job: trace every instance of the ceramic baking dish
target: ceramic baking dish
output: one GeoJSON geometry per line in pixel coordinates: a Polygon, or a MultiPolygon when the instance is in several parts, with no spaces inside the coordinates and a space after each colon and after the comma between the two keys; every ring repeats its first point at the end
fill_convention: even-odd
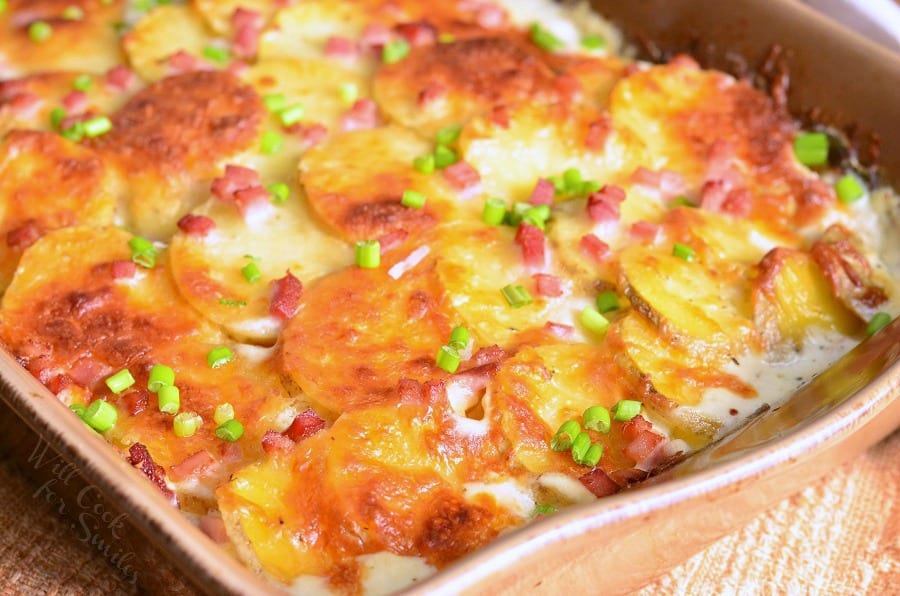
{"type": "MultiPolygon", "coordinates": [[[[597,587],[597,569],[617,569],[615,575],[603,574],[604,592],[625,592],[647,582],[845,460],[853,457],[900,426],[900,320],[869,339],[776,410],[763,413],[742,429],[637,489],[564,511],[513,532],[407,591],[411,594],[554,592],[597,587]]],[[[750,76],[777,45],[784,49],[780,56],[790,75],[789,106],[800,118],[811,111],[817,120],[847,131],[859,142],[861,158],[878,153],[882,180],[900,187],[900,58],[846,31],[801,4],[788,0],[631,0],[594,0],[593,7],[620,27],[646,56],[661,58],[678,51],[689,51],[704,64],[750,76]]],[[[6,353],[0,353],[0,391],[7,407],[0,409],[0,443],[18,456],[23,470],[45,484],[61,513],[78,520],[90,519],[90,545],[104,552],[126,577],[151,592],[266,593],[277,592],[206,538],[154,488],[74,416],[6,353]]]]}

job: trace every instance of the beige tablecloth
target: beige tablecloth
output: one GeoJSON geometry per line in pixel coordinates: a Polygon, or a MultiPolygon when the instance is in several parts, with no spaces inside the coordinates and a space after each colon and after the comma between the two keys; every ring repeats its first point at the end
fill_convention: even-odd
{"type": "MultiPolygon", "coordinates": [[[[900,594],[900,431],[893,436],[801,493],[789,499],[646,587],[641,595],[662,594],[900,594]]],[[[45,500],[34,496],[35,488],[23,480],[15,464],[4,458],[0,465],[0,594],[127,594],[135,591],[99,553],[81,542],[77,527],[58,517],[45,500]]]]}

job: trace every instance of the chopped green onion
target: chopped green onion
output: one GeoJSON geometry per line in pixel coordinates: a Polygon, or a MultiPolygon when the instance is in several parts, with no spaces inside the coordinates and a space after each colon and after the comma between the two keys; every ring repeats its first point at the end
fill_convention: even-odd
{"type": "Polygon", "coordinates": [[[244,426],[237,420],[232,419],[225,422],[216,428],[215,433],[216,437],[227,442],[235,442],[244,434],[244,426]]]}
{"type": "Polygon", "coordinates": [[[599,182],[592,180],[585,180],[581,185],[579,190],[577,194],[586,196],[598,191],[603,187],[599,182]]]}
{"type": "Polygon", "coordinates": [[[260,150],[264,155],[273,155],[279,151],[283,145],[284,141],[282,136],[272,131],[268,131],[264,133],[261,141],[260,150]]]}
{"type": "Polygon", "coordinates": [[[620,303],[616,292],[609,290],[611,291],[606,291],[597,296],[596,301],[598,311],[602,314],[619,309],[620,307],[620,303]]]}
{"type": "Polygon", "coordinates": [[[0,0],[0,14],[1,14],[7,9],[8,5],[8,0],[0,0]]]}
{"type": "Polygon", "coordinates": [[[532,513],[532,517],[535,517],[539,515],[549,515],[557,512],[558,510],[555,506],[543,503],[535,504],[535,507],[532,513]]]}
{"type": "Polygon", "coordinates": [[[357,265],[362,268],[367,268],[371,269],[379,267],[380,263],[380,242],[377,240],[365,240],[355,243],[355,261],[357,265]]]}
{"type": "Polygon", "coordinates": [[[128,369],[123,369],[105,379],[105,383],[110,390],[115,394],[119,394],[134,384],[135,380],[128,369]]]}
{"type": "Polygon", "coordinates": [[[227,63],[229,59],[229,52],[226,48],[210,45],[203,48],[203,56],[212,61],[221,64],[227,63]]]}
{"type": "Polygon", "coordinates": [[[875,314],[866,327],[866,332],[867,336],[872,336],[886,326],[891,322],[891,315],[885,312],[880,312],[875,314]]]}
{"type": "Polygon", "coordinates": [[[435,168],[435,156],[431,153],[426,155],[420,156],[414,159],[413,164],[414,169],[419,172],[425,174],[430,174],[434,172],[435,168]]]}
{"type": "Polygon", "coordinates": [[[258,281],[263,277],[258,267],[255,262],[251,262],[244,266],[241,270],[242,275],[248,283],[254,283],[258,281]]]}
{"type": "Polygon", "coordinates": [[[571,448],[574,438],[581,433],[581,427],[576,420],[569,420],[561,425],[552,438],[550,444],[551,449],[555,451],[565,451],[571,448]]]}
{"type": "Polygon", "coordinates": [[[72,87],[77,90],[82,91],[86,91],[90,89],[93,84],[93,80],[91,76],[86,74],[77,76],[73,81],[72,87]]]}
{"type": "Polygon", "coordinates": [[[584,458],[591,446],[591,439],[589,434],[585,432],[582,432],[574,437],[571,448],[573,460],[577,463],[581,463],[581,460],[584,458]]]}
{"type": "Polygon", "coordinates": [[[207,355],[207,361],[209,366],[214,369],[219,368],[232,361],[233,357],[232,351],[227,346],[222,346],[212,349],[207,355]]]}
{"type": "Polygon", "coordinates": [[[459,138],[462,128],[460,125],[449,125],[439,130],[436,136],[436,144],[449,145],[455,142],[459,138]]]}
{"type": "Polygon", "coordinates": [[[410,45],[405,39],[396,39],[385,44],[382,51],[382,61],[386,64],[394,64],[404,59],[410,53],[410,45]]]}
{"type": "Polygon", "coordinates": [[[226,402],[216,407],[214,414],[214,420],[217,425],[221,425],[230,420],[234,419],[235,413],[233,406],[230,403],[226,402]]]}
{"type": "Polygon", "coordinates": [[[82,418],[90,427],[99,432],[104,432],[110,430],[116,423],[118,416],[117,409],[111,404],[103,400],[99,399],[92,402],[87,408],[82,418]]]}
{"type": "Polygon", "coordinates": [[[817,166],[827,163],[829,148],[829,140],[826,134],[819,132],[812,132],[810,133],[803,133],[796,136],[793,144],[795,156],[800,163],[809,166],[817,166]]]}
{"type": "Polygon", "coordinates": [[[155,265],[158,252],[155,246],[148,240],[142,237],[136,236],[129,240],[128,244],[132,251],[131,260],[137,264],[143,267],[152,269],[155,265]]]}
{"type": "Polygon", "coordinates": [[[71,5],[66,7],[63,11],[61,15],[64,20],[75,21],[81,21],[84,17],[84,12],[79,6],[71,5]]]}
{"type": "Polygon", "coordinates": [[[51,25],[44,21],[40,20],[31,23],[28,29],[28,34],[31,40],[38,43],[41,43],[47,40],[52,36],[53,32],[51,25]]]}
{"type": "Polygon", "coordinates": [[[53,128],[58,129],[63,121],[67,116],[66,110],[61,107],[57,107],[50,111],[50,120],[53,128]]]}
{"type": "Polygon", "coordinates": [[[593,51],[597,50],[602,49],[606,46],[606,42],[605,38],[598,34],[593,34],[584,37],[581,41],[582,47],[588,50],[593,51]]]}
{"type": "Polygon", "coordinates": [[[275,93],[273,94],[268,94],[263,97],[263,102],[266,109],[271,113],[280,113],[287,105],[287,99],[282,93],[275,93]]]}
{"type": "Polygon", "coordinates": [[[295,104],[286,108],[279,113],[280,120],[283,126],[289,127],[300,122],[305,114],[305,108],[300,104],[295,104]]]}
{"type": "Polygon", "coordinates": [[[482,221],[489,225],[496,226],[502,224],[506,215],[506,204],[501,198],[488,198],[485,203],[482,215],[482,221]]]}
{"type": "Polygon", "coordinates": [[[359,97],[359,91],[357,85],[354,83],[342,83],[340,86],[340,96],[343,103],[348,106],[354,104],[359,97]]]}
{"type": "Polygon", "coordinates": [[[177,414],[180,408],[180,391],[178,387],[173,385],[164,385],[159,390],[157,394],[158,400],[158,408],[160,412],[171,415],[177,414]]]}
{"type": "Polygon", "coordinates": [[[566,189],[565,183],[562,177],[558,176],[551,176],[546,179],[553,184],[555,192],[558,195],[564,193],[566,189]]]}
{"type": "Polygon", "coordinates": [[[522,217],[520,223],[526,223],[534,226],[540,228],[538,229],[544,230],[546,226],[545,220],[540,217],[533,209],[529,209],[522,217]]]}
{"type": "Polygon", "coordinates": [[[591,444],[584,453],[579,452],[577,457],[574,447],[572,452],[574,461],[581,465],[592,467],[596,466],[601,458],[603,453],[603,445],[599,444],[591,444]]]}
{"type": "Polygon", "coordinates": [[[605,407],[597,405],[587,408],[583,415],[583,424],[585,428],[606,434],[610,431],[611,423],[610,413],[605,407]]]}
{"type": "Polygon", "coordinates": [[[89,119],[83,123],[85,137],[94,138],[102,135],[108,132],[112,129],[112,122],[107,116],[100,116],[89,119]]]}
{"type": "Polygon", "coordinates": [[[639,414],[642,406],[641,401],[631,400],[621,400],[610,409],[613,415],[613,419],[617,421],[629,421],[639,414]]]}
{"type": "Polygon", "coordinates": [[[685,196],[684,195],[680,195],[673,198],[669,204],[670,208],[681,207],[688,207],[693,208],[698,206],[685,196]]]}
{"type": "Polygon", "coordinates": [[[532,303],[533,299],[527,290],[521,285],[509,284],[501,289],[501,293],[511,308],[519,308],[532,303]]]}
{"type": "Polygon", "coordinates": [[[470,339],[470,334],[468,330],[465,326],[457,326],[451,332],[448,344],[449,346],[457,348],[459,350],[464,350],[468,344],[470,339]]]}
{"type": "Polygon", "coordinates": [[[576,168],[569,168],[563,172],[563,181],[565,189],[570,193],[576,193],[580,191],[582,186],[583,180],[581,172],[576,168]]]}
{"type": "Polygon", "coordinates": [[[84,136],[84,126],[82,122],[79,121],[74,123],[68,128],[61,131],[61,135],[69,141],[76,142],[80,141],[84,136]]]}
{"type": "Polygon", "coordinates": [[[241,300],[219,299],[219,304],[224,306],[241,307],[246,306],[246,301],[241,300]]]}
{"type": "Polygon", "coordinates": [[[173,369],[168,366],[160,364],[154,364],[150,371],[147,387],[149,391],[156,393],[164,386],[169,386],[174,385],[175,379],[175,374],[173,369]]]}
{"type": "Polygon", "coordinates": [[[690,247],[683,244],[678,243],[674,243],[672,254],[677,257],[685,261],[690,262],[694,261],[696,257],[696,252],[690,247]]]}
{"type": "Polygon", "coordinates": [[[82,404],[73,404],[69,406],[69,409],[75,413],[79,418],[83,419],[87,408],[82,404]]]}
{"type": "Polygon", "coordinates": [[[565,44],[558,37],[548,30],[543,28],[540,24],[534,23],[530,29],[530,36],[532,41],[543,50],[551,52],[563,48],[565,44]]]}
{"type": "Polygon", "coordinates": [[[449,345],[444,345],[439,350],[436,357],[436,365],[440,368],[451,374],[455,373],[459,366],[461,359],[460,355],[457,349],[449,345]]]}
{"type": "Polygon", "coordinates": [[[425,206],[426,198],[424,194],[413,190],[404,190],[401,201],[402,205],[412,208],[420,209],[425,206]]]}
{"type": "Polygon", "coordinates": [[[434,159],[435,167],[439,169],[443,169],[458,162],[458,155],[454,150],[444,145],[437,145],[434,152],[434,159]]]}
{"type": "Polygon", "coordinates": [[[610,324],[608,320],[596,310],[590,307],[586,307],[582,312],[580,316],[580,321],[583,326],[591,332],[597,335],[603,335],[606,331],[610,324]]]}
{"type": "Polygon", "coordinates": [[[274,183],[267,187],[267,189],[270,194],[272,202],[276,204],[282,204],[286,202],[290,193],[290,189],[287,183],[280,182],[274,183]]]}
{"type": "Polygon", "coordinates": [[[865,190],[853,174],[848,174],[839,179],[835,186],[835,191],[840,201],[845,204],[849,204],[854,202],[861,198],[865,195],[865,190]]]}
{"type": "Polygon", "coordinates": [[[181,438],[191,437],[195,434],[202,424],[202,419],[196,412],[183,412],[176,415],[173,420],[173,428],[175,435],[181,438]]]}

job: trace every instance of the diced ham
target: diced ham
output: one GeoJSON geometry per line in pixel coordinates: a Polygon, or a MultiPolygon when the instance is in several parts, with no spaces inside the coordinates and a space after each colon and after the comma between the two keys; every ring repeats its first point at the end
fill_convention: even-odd
{"type": "Polygon", "coordinates": [[[237,57],[247,59],[253,58],[257,54],[258,50],[259,39],[263,25],[263,15],[259,12],[239,7],[232,13],[231,21],[234,31],[233,48],[233,52],[237,57]]]}
{"type": "Polygon", "coordinates": [[[539,269],[546,266],[545,236],[543,231],[536,226],[525,222],[521,222],[518,227],[515,238],[515,242],[521,247],[525,266],[531,269],[539,269]]]}
{"type": "Polygon", "coordinates": [[[726,214],[739,218],[745,218],[749,216],[751,212],[753,203],[753,197],[750,191],[745,188],[735,188],[729,192],[721,206],[721,211],[726,214]]]}
{"type": "Polygon", "coordinates": [[[145,410],[149,404],[149,394],[147,390],[143,389],[136,389],[130,391],[121,398],[127,412],[132,416],[136,416],[145,410]]]}
{"type": "Polygon", "coordinates": [[[562,280],[558,277],[546,274],[539,273],[532,276],[535,281],[537,294],[546,297],[559,297],[563,295],[563,287],[562,280]]]}
{"type": "Polygon", "coordinates": [[[583,87],[580,81],[574,76],[566,74],[561,74],[556,77],[553,82],[553,86],[563,100],[567,102],[571,102],[577,99],[582,93],[583,87]]]}
{"type": "Polygon", "coordinates": [[[561,339],[568,340],[574,339],[575,335],[575,328],[569,325],[562,324],[549,321],[543,326],[545,330],[552,335],[561,339]]]}
{"type": "Polygon", "coordinates": [[[418,102],[419,107],[424,107],[433,102],[445,96],[447,92],[447,87],[441,83],[431,82],[419,93],[418,102]]]}
{"type": "Polygon", "coordinates": [[[488,119],[496,126],[503,129],[508,129],[510,125],[510,115],[509,108],[504,105],[496,105],[489,111],[488,119]]]}
{"type": "Polygon", "coordinates": [[[251,221],[260,217],[269,212],[272,207],[271,196],[268,190],[261,186],[254,186],[239,190],[234,193],[234,202],[242,218],[246,221],[251,221]]]}
{"type": "Polygon", "coordinates": [[[42,98],[35,94],[27,92],[14,94],[6,103],[15,115],[24,118],[33,116],[43,102],[42,98]]]}
{"type": "Polygon", "coordinates": [[[552,205],[555,197],[555,188],[553,183],[541,177],[537,182],[533,190],[528,202],[533,205],[552,205]]]}
{"type": "Polygon", "coordinates": [[[135,276],[137,269],[136,264],[130,260],[116,260],[111,263],[111,274],[113,279],[130,279],[135,276]]]}
{"type": "Polygon", "coordinates": [[[651,222],[643,221],[640,221],[633,223],[629,230],[629,233],[632,238],[641,242],[654,242],[656,239],[660,229],[659,225],[651,222]]]}
{"type": "Polygon", "coordinates": [[[740,217],[748,217],[752,208],[752,194],[746,188],[732,188],[725,180],[710,180],[703,185],[700,195],[700,207],[705,210],[740,217]]]}
{"type": "Polygon", "coordinates": [[[107,71],[105,78],[105,82],[108,87],[116,91],[123,92],[129,89],[136,80],[136,74],[126,66],[122,65],[116,65],[107,71]]]}
{"type": "Polygon", "coordinates": [[[683,193],[687,187],[686,183],[681,175],[670,170],[662,170],[656,171],[650,170],[641,166],[634,171],[631,177],[632,182],[636,184],[660,191],[664,198],[668,198],[683,193]]]}
{"type": "Polygon", "coordinates": [[[625,191],[618,186],[610,185],[605,185],[599,190],[589,195],[587,202],[587,211],[592,221],[599,224],[612,223],[619,221],[620,215],[620,206],[626,197],[625,191]]]}
{"type": "Polygon", "coordinates": [[[167,63],[171,71],[175,74],[187,73],[203,69],[204,63],[197,57],[183,50],[179,50],[167,58],[167,63]]]}
{"type": "Polygon", "coordinates": [[[598,263],[605,261],[609,256],[611,252],[609,246],[594,234],[585,234],[580,240],[579,246],[582,252],[598,263]]]}
{"type": "Polygon", "coordinates": [[[340,36],[330,36],[326,42],[324,51],[325,55],[332,58],[351,59],[355,59],[359,57],[360,53],[360,49],[357,43],[352,39],[340,36]]]}
{"type": "Polygon", "coordinates": [[[312,124],[302,125],[300,132],[302,138],[304,142],[304,148],[309,149],[323,142],[327,137],[329,132],[327,127],[318,123],[314,123],[312,124]]]}
{"type": "Polygon", "coordinates": [[[596,467],[589,472],[579,477],[579,481],[593,494],[599,498],[611,495],[619,492],[620,488],[601,468],[596,467]]]}
{"type": "Polygon", "coordinates": [[[650,468],[661,451],[661,448],[666,441],[665,437],[654,432],[650,423],[639,414],[624,424],[622,430],[622,436],[628,443],[622,452],[636,462],[636,467],[646,470],[650,468]]]}
{"type": "Polygon", "coordinates": [[[395,26],[394,30],[412,46],[422,46],[434,44],[437,40],[438,32],[434,26],[425,21],[420,21],[416,22],[401,23],[395,26]]]}
{"type": "Polygon", "coordinates": [[[299,442],[317,433],[325,428],[326,422],[321,418],[312,409],[308,409],[296,417],[290,426],[283,434],[295,442],[299,442]]]}
{"type": "Polygon", "coordinates": [[[183,233],[197,237],[204,237],[216,228],[216,222],[211,218],[205,215],[187,214],[178,221],[177,226],[183,233]]]}
{"type": "Polygon", "coordinates": [[[67,375],[61,374],[53,377],[43,384],[54,394],[58,395],[63,391],[72,386],[75,382],[67,375]]]}
{"type": "Polygon", "coordinates": [[[75,383],[84,388],[89,388],[110,374],[113,370],[108,366],[90,357],[81,357],[72,366],[68,372],[68,374],[75,383]]]}
{"type": "Polygon", "coordinates": [[[301,281],[297,278],[288,270],[285,276],[273,282],[272,295],[270,306],[270,314],[284,321],[289,320],[296,313],[303,287],[301,281]]]}
{"type": "Polygon", "coordinates": [[[593,121],[588,124],[587,131],[585,138],[585,147],[595,151],[604,148],[607,140],[612,130],[612,125],[611,120],[607,115],[599,120],[593,121]]]}
{"type": "Polygon", "coordinates": [[[443,175],[453,189],[457,191],[462,199],[468,199],[480,193],[481,189],[481,179],[480,175],[476,169],[465,161],[460,161],[443,169],[443,175]]]}
{"type": "Polygon", "coordinates": [[[290,451],[295,444],[294,441],[283,434],[269,429],[264,435],[261,441],[264,452],[269,455],[278,452],[290,451]]]}
{"type": "Polygon", "coordinates": [[[160,466],[154,462],[146,446],[140,443],[133,443],[129,448],[129,454],[127,458],[128,463],[136,468],[150,480],[163,494],[173,505],[177,505],[177,499],[174,493],[168,486],[165,481],[165,470],[160,466]]]}
{"type": "Polygon", "coordinates": [[[232,60],[224,71],[235,77],[240,77],[249,69],[249,65],[245,61],[241,60],[232,60]]]}
{"type": "Polygon", "coordinates": [[[236,191],[260,185],[260,178],[258,172],[255,170],[241,166],[230,164],[226,166],[224,175],[213,180],[211,188],[212,194],[223,201],[230,201],[234,200],[236,191]]]}
{"type": "Polygon", "coordinates": [[[259,29],[263,27],[264,21],[263,15],[259,12],[241,7],[237,7],[231,15],[231,25],[236,30],[245,27],[250,27],[259,29]]]}
{"type": "Polygon", "coordinates": [[[424,388],[421,383],[415,380],[407,378],[401,378],[398,384],[398,395],[400,399],[400,403],[406,405],[418,405],[424,403],[424,388]]]}
{"type": "MultiPolygon", "coordinates": [[[[499,363],[495,362],[491,362],[467,369],[456,374],[445,383],[461,390],[453,393],[461,397],[464,395],[470,398],[474,396],[485,389],[499,369],[499,363]]],[[[469,400],[463,399],[460,401],[467,401],[469,400]]]]}
{"type": "Polygon", "coordinates": [[[206,450],[201,450],[191,455],[181,462],[170,467],[171,476],[176,481],[180,481],[196,475],[212,466],[216,461],[212,455],[206,450]]]}
{"type": "Polygon", "coordinates": [[[34,220],[29,220],[20,226],[8,232],[6,240],[9,247],[14,250],[23,250],[29,247],[33,244],[41,237],[42,233],[40,228],[34,220]]]}
{"type": "Polygon", "coordinates": [[[73,113],[82,112],[87,108],[89,100],[88,95],[83,91],[77,90],[73,90],[63,97],[61,101],[62,105],[68,113],[73,113]]]}
{"type": "Polygon", "coordinates": [[[367,50],[380,51],[384,46],[393,41],[395,37],[393,31],[386,25],[378,23],[370,23],[364,29],[361,38],[361,46],[367,50]]]}
{"type": "Polygon", "coordinates": [[[228,537],[225,525],[221,515],[209,513],[201,517],[198,522],[199,529],[217,544],[224,544],[228,542],[228,537]]]}
{"type": "Polygon", "coordinates": [[[508,357],[508,353],[501,347],[497,345],[493,345],[482,348],[471,357],[470,362],[478,366],[490,363],[494,363],[503,361],[508,357]]]}
{"type": "Polygon", "coordinates": [[[368,98],[363,98],[357,100],[349,110],[341,116],[339,128],[343,131],[348,132],[358,130],[363,130],[375,128],[379,122],[377,106],[373,100],[368,98]]]}

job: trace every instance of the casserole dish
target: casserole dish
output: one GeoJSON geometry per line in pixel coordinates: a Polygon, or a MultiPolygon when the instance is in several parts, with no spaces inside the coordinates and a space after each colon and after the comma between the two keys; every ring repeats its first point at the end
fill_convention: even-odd
{"type": "MultiPolygon", "coordinates": [[[[440,576],[420,585],[417,589],[426,590],[438,590],[443,586],[447,589],[455,591],[471,586],[475,589],[488,589],[493,581],[504,582],[508,576],[505,572],[489,577],[482,577],[483,570],[494,567],[484,557],[498,557],[497,549],[507,550],[521,562],[525,561],[519,555],[545,540],[557,540],[564,537],[583,536],[586,540],[588,535],[579,533],[584,529],[593,527],[594,522],[603,523],[611,532],[615,532],[609,513],[621,507],[623,501],[629,501],[630,512],[621,519],[633,522],[642,511],[646,513],[652,512],[670,497],[669,506],[683,505],[687,507],[691,500],[710,493],[705,491],[709,488],[702,482],[706,477],[701,473],[695,477],[696,483],[692,482],[692,486],[697,486],[699,492],[690,495],[686,492],[677,492],[685,487],[675,482],[671,483],[671,488],[660,487],[659,491],[650,493],[644,498],[640,493],[623,495],[602,506],[598,505],[572,511],[546,522],[541,522],[532,527],[511,535],[493,547],[449,570],[440,576]],[[578,517],[588,512],[588,518],[578,517]],[[662,500],[652,501],[653,495],[662,500]],[[468,583],[475,581],[482,581],[478,584],[468,583]],[[551,535],[556,538],[548,539],[551,535]]],[[[844,416],[833,419],[827,416],[824,422],[815,415],[819,413],[816,407],[809,406],[799,395],[796,400],[791,402],[792,407],[783,408],[772,418],[766,418],[767,422],[763,427],[767,432],[776,434],[784,431],[785,426],[779,426],[780,417],[793,411],[793,404],[797,403],[799,412],[805,409],[808,416],[806,422],[799,424],[802,428],[789,436],[797,442],[787,441],[778,445],[777,454],[767,455],[765,449],[757,443],[755,453],[767,473],[780,468],[776,464],[782,457],[793,458],[798,457],[812,444],[844,438],[847,430],[855,424],[866,424],[866,437],[870,440],[887,432],[896,425],[896,407],[890,407],[893,388],[889,383],[875,386],[866,392],[858,395],[853,399],[865,398],[869,408],[857,411],[856,416],[850,415],[839,407],[831,413],[843,412],[844,416]],[[796,452],[789,449],[792,444],[796,452]],[[874,416],[880,411],[882,416],[874,416]]],[[[198,561],[196,557],[200,556],[203,564],[210,564],[208,557],[215,559],[219,556],[215,553],[200,554],[193,551],[200,545],[190,541],[184,542],[183,536],[196,537],[196,532],[185,530],[182,534],[180,530],[176,532],[179,536],[172,549],[181,556],[190,552],[194,555],[185,559],[180,557],[182,562],[194,566],[193,570],[205,585],[221,588],[236,588],[238,584],[234,583],[246,579],[246,573],[232,576],[228,565],[223,563],[223,567],[213,572],[210,567],[197,567],[198,561]]],[[[128,467],[108,461],[102,462],[104,455],[96,453],[83,454],[80,458],[88,475],[95,475],[97,485],[120,496],[127,496],[124,506],[132,509],[137,516],[134,499],[136,494],[131,487],[116,486],[111,473],[124,470],[128,467]],[[102,461],[101,467],[96,466],[102,461]]],[[[66,447],[64,437],[78,436],[79,429],[73,428],[71,420],[68,428],[63,420],[53,420],[54,406],[47,402],[42,415],[36,409],[22,405],[23,398],[20,392],[17,404],[17,410],[26,415],[31,422],[58,423],[44,429],[51,436],[54,443],[69,456],[76,455],[71,443],[66,447]]],[[[875,346],[882,358],[875,357],[871,367],[868,363],[865,369],[878,375],[891,369],[892,363],[890,349],[896,342],[896,327],[890,327],[879,336],[879,340],[870,342],[869,346],[875,346]]],[[[718,478],[726,478],[730,480],[754,478],[753,473],[760,470],[756,467],[746,468],[746,462],[738,457],[732,468],[720,468],[718,478]]],[[[173,520],[158,520],[161,513],[150,511],[147,515],[158,524],[157,535],[160,531],[171,536],[178,524],[173,520]]],[[[615,543],[625,548],[630,548],[626,535],[615,543]]],[[[825,399],[834,405],[840,398],[833,395],[827,395],[825,399]]],[[[147,518],[135,519],[137,525],[148,524],[147,518]]],[[[814,396],[810,400],[823,399],[822,395],[809,390],[814,396]]],[[[245,590],[250,590],[255,584],[251,582],[247,584],[241,584],[245,590]]],[[[739,485],[728,482],[728,490],[735,490],[739,485]]],[[[27,404],[32,406],[38,398],[33,396],[27,404]]],[[[872,358],[872,352],[861,350],[867,356],[872,358]]],[[[605,533],[605,540],[617,534],[605,533]]],[[[669,517],[682,517],[672,515],[673,509],[668,512],[669,517]]],[[[510,574],[516,571],[514,567],[509,567],[510,574]]],[[[637,539],[638,547],[645,541],[637,539]]],[[[690,470],[690,465],[678,469],[690,470]]],[[[845,449],[842,453],[846,454],[853,449],[845,449]]],[[[564,558],[568,559],[568,554],[559,554],[564,558]]],[[[523,577],[522,573],[516,573],[517,578],[523,577]]],[[[890,146],[886,155],[890,159],[890,146]]],[[[859,362],[846,366],[859,366],[859,362]]],[[[699,457],[691,461],[703,461],[699,457]]],[[[733,439],[729,444],[736,440],[740,446],[739,439],[733,439]]],[[[713,465],[706,460],[707,467],[713,465]]],[[[660,562],[660,566],[664,566],[667,562],[660,562]]],[[[10,371],[12,377],[16,376],[14,372],[10,371]]],[[[553,578],[547,573],[548,580],[553,578]]],[[[655,487],[647,491],[656,491],[655,487]]],[[[570,540],[572,544],[579,540],[570,540]]],[[[790,423],[797,423],[792,418],[790,423]]],[[[849,446],[855,444],[848,441],[849,446]]]]}

